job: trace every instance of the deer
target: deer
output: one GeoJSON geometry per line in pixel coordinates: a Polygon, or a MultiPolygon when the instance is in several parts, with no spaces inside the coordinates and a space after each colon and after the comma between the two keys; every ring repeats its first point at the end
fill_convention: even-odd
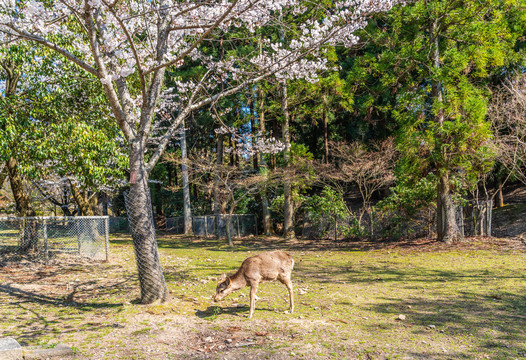
{"type": "Polygon", "coordinates": [[[294,310],[293,287],[291,279],[291,275],[294,265],[294,261],[291,255],[281,250],[274,250],[276,251],[265,252],[245,259],[235,274],[231,275],[223,274],[219,277],[215,295],[213,299],[216,302],[220,301],[233,292],[247,286],[251,286],[250,295],[250,308],[248,318],[252,318],[255,310],[256,293],[260,283],[277,280],[284,284],[288,288],[290,303],[289,311],[291,314],[294,310]]]}

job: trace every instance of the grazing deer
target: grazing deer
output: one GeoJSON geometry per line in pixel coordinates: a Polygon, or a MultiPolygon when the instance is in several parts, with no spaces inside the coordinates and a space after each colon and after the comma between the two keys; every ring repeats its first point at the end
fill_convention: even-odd
{"type": "Polygon", "coordinates": [[[220,301],[229,294],[246,286],[251,286],[250,297],[250,303],[249,318],[252,318],[255,308],[256,293],[260,282],[278,280],[286,286],[289,292],[290,302],[290,306],[289,311],[292,313],[294,309],[293,294],[293,289],[291,279],[291,274],[294,264],[293,258],[286,252],[279,250],[269,252],[265,252],[255,256],[250,257],[244,260],[241,266],[235,274],[230,276],[222,274],[218,281],[214,301],[220,301]]]}

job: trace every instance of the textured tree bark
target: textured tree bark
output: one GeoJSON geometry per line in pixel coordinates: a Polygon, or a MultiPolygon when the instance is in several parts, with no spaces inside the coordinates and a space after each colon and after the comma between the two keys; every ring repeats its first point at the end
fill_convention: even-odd
{"type": "Polygon", "coordinates": [[[497,181],[496,185],[497,189],[497,199],[496,206],[497,208],[501,208],[504,206],[503,187],[502,180],[499,175],[498,177],[497,175],[497,181]]]}
{"type": "Polygon", "coordinates": [[[30,196],[25,189],[24,184],[24,180],[18,169],[18,161],[14,158],[11,157],[6,163],[6,166],[9,178],[11,188],[15,202],[16,211],[19,216],[24,217],[31,216],[35,216],[35,213],[31,205],[30,196]]]}
{"type": "Polygon", "coordinates": [[[219,133],[217,137],[216,154],[216,173],[214,185],[214,199],[213,208],[216,219],[216,236],[219,240],[220,236],[219,225],[220,221],[221,207],[220,189],[221,175],[221,169],[223,165],[223,135],[219,133]]]}
{"type": "Polygon", "coordinates": [[[235,200],[232,192],[231,197],[231,201],[232,201],[230,210],[229,211],[226,226],[226,233],[229,246],[233,247],[234,246],[232,236],[232,217],[235,207],[235,200]]]}
{"type": "Polygon", "coordinates": [[[145,167],[144,154],[144,144],[138,138],[130,143],[130,190],[128,196],[128,215],[132,229],[132,235],[134,246],[141,292],[141,303],[148,304],[157,301],[165,301],[168,296],[168,291],[160,262],[157,242],[156,241],[150,195],[148,185],[148,173],[145,167]]]}
{"type": "MultiPolygon", "coordinates": [[[[272,230],[268,199],[266,186],[264,186],[261,192],[261,196],[263,219],[263,231],[266,236],[270,236],[272,234],[272,230]]],[[[260,126],[261,133],[265,136],[266,134],[265,113],[264,104],[264,98],[263,91],[260,91],[259,94],[260,102],[259,106],[260,126]]],[[[268,169],[265,158],[263,153],[260,153],[260,161],[261,171],[267,173],[268,169]]]]}
{"type": "Polygon", "coordinates": [[[8,177],[7,166],[6,168],[5,164],[0,164],[1,167],[2,165],[0,172],[0,189],[2,188],[6,178],[8,177]]]}
{"type": "Polygon", "coordinates": [[[285,164],[285,174],[283,179],[284,193],[284,223],[283,236],[287,239],[291,239],[295,238],[293,218],[293,209],[292,184],[288,170],[290,166],[290,159],[291,155],[290,152],[291,144],[289,123],[290,117],[288,106],[288,98],[286,81],[282,81],[282,109],[284,117],[284,121],[282,129],[282,136],[285,147],[283,155],[285,164]]]}
{"type": "Polygon", "coordinates": [[[80,216],[92,216],[96,215],[95,207],[97,202],[95,196],[89,196],[86,192],[81,190],[70,180],[69,181],[72,195],[80,211],[80,216]]]}
{"type": "MultiPolygon", "coordinates": [[[[36,216],[36,214],[32,207],[30,200],[30,194],[26,191],[23,178],[20,174],[18,168],[18,161],[14,158],[10,158],[6,163],[7,170],[12,193],[15,201],[15,206],[18,216],[23,217],[31,217],[36,216]]],[[[22,229],[23,233],[18,251],[22,253],[27,253],[38,250],[38,235],[37,222],[33,220],[24,220],[22,229]]]]}
{"type": "Polygon", "coordinates": [[[325,94],[323,97],[323,101],[325,105],[323,112],[323,117],[324,137],[324,156],[325,164],[329,164],[329,156],[328,135],[328,104],[327,97],[325,94]]]}
{"type": "Polygon", "coordinates": [[[437,206],[437,230],[438,240],[447,243],[451,243],[461,239],[461,234],[457,224],[455,215],[456,211],[456,206],[452,200],[451,189],[448,174],[440,176],[438,187],[437,206]]]}
{"type": "Polygon", "coordinates": [[[182,163],[182,172],[183,194],[183,202],[184,224],[184,235],[189,235],[193,234],[192,223],[191,202],[190,197],[189,174],[188,175],[187,153],[186,132],[184,120],[181,126],[182,130],[180,134],[180,140],[182,163]]]}

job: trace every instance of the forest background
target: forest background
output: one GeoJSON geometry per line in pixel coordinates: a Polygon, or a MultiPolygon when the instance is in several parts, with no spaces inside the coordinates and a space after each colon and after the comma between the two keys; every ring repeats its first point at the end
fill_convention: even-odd
{"type": "MultiPolygon", "coordinates": [[[[165,217],[213,214],[256,214],[263,233],[291,237],[301,234],[304,223],[323,223],[325,236],[349,238],[368,236],[391,239],[409,236],[435,236],[447,243],[462,237],[456,209],[471,202],[494,200],[495,207],[503,207],[503,186],[524,182],[524,144],[526,115],[524,61],[526,18],[523,1],[418,1],[396,6],[389,12],[369,15],[367,27],[356,32],[360,41],[350,48],[324,46],[324,68],[315,78],[281,80],[271,76],[191,112],[167,143],[167,151],[151,171],[149,182],[154,214],[160,225],[165,217]]],[[[130,145],[118,128],[99,82],[46,48],[18,42],[1,45],[0,187],[2,212],[21,216],[110,214],[121,217],[125,212],[123,195],[131,175],[127,150],[130,145]]],[[[220,61],[258,50],[265,36],[293,36],[293,31],[265,34],[263,29],[244,41],[242,34],[212,35],[198,46],[211,57],[220,61]]],[[[207,69],[197,60],[168,68],[164,75],[166,86],[181,87],[184,80],[199,79],[207,69]]],[[[179,113],[164,109],[155,115],[152,133],[146,158],[156,156],[153,150],[163,140],[161,135],[179,113]]],[[[289,13],[287,23],[292,28],[300,26],[301,18],[289,13]]],[[[228,87],[231,76],[218,85],[228,87]]],[[[191,233],[188,221],[184,232],[191,233]]]]}

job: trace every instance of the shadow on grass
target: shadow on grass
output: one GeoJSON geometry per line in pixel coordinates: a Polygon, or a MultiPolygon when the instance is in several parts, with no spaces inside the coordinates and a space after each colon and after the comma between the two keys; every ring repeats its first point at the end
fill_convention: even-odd
{"type": "Polygon", "coordinates": [[[240,313],[248,314],[249,308],[248,306],[240,307],[228,307],[214,306],[210,306],[205,310],[196,310],[195,315],[200,318],[209,320],[213,320],[221,315],[225,313],[237,316],[241,316],[240,313]]]}
{"type": "MultiPolygon", "coordinates": [[[[392,314],[394,319],[396,314],[403,313],[406,317],[404,323],[415,334],[422,334],[432,332],[439,332],[455,338],[464,335],[468,335],[474,339],[476,345],[469,350],[474,354],[465,356],[469,357],[487,353],[492,358],[509,359],[526,357],[526,297],[522,294],[507,292],[501,292],[497,294],[479,295],[468,292],[462,292],[442,299],[427,299],[423,297],[412,297],[408,299],[397,299],[383,298],[384,302],[371,306],[362,306],[365,310],[380,313],[392,314]]],[[[415,356],[429,356],[428,352],[420,354],[414,353],[415,356]]],[[[370,331],[375,331],[377,325],[370,325],[370,331]]],[[[391,326],[394,330],[398,326],[394,321],[391,326]]]]}
{"type": "MultiPolygon", "coordinates": [[[[270,238],[262,236],[256,236],[239,239],[234,239],[234,247],[228,247],[226,239],[218,239],[214,237],[191,237],[161,232],[157,232],[157,242],[160,249],[196,249],[205,248],[210,251],[229,252],[260,251],[266,251],[279,249],[293,251],[365,251],[376,250],[393,247],[402,248],[412,248],[416,246],[423,246],[431,244],[443,244],[431,239],[421,239],[417,241],[373,241],[361,240],[357,241],[347,240],[340,240],[336,241],[328,239],[301,239],[292,241],[283,239],[275,236],[270,238]]],[[[113,235],[109,242],[115,245],[132,245],[132,240],[131,235],[127,234],[113,235]]]]}
{"type": "MultiPolygon", "coordinates": [[[[43,336],[49,336],[55,334],[75,333],[79,331],[97,331],[102,329],[119,327],[119,324],[107,324],[90,322],[82,324],[81,323],[75,324],[64,323],[64,319],[77,319],[80,323],[84,317],[83,313],[90,314],[95,310],[100,309],[115,309],[117,312],[123,309],[123,303],[114,303],[103,301],[84,302],[74,301],[74,297],[82,286],[92,285],[95,281],[89,281],[84,283],[80,283],[73,287],[72,291],[65,296],[52,296],[22,289],[11,284],[0,284],[0,295],[3,293],[10,296],[9,305],[18,308],[17,313],[18,317],[9,321],[17,321],[16,330],[10,331],[4,331],[3,336],[15,336],[20,343],[32,343],[43,336]],[[59,308],[72,308],[80,312],[75,314],[69,311],[65,313],[59,309],[52,309],[49,305],[59,308]],[[43,308],[39,305],[47,305],[43,308]]],[[[125,280],[116,286],[120,286],[126,282],[125,280]]]]}
{"type": "Polygon", "coordinates": [[[461,281],[464,283],[481,283],[489,280],[522,279],[526,280],[526,274],[509,271],[505,272],[488,269],[467,270],[455,271],[413,266],[409,268],[399,269],[392,267],[387,262],[385,266],[370,266],[351,264],[344,264],[337,266],[320,262],[314,263],[310,263],[299,262],[294,269],[294,274],[318,283],[372,283],[376,282],[395,283],[442,283],[446,283],[452,281],[461,281]]]}
{"type": "Polygon", "coordinates": [[[19,325],[17,330],[11,332],[6,331],[1,335],[16,337],[19,343],[24,346],[35,343],[35,340],[41,339],[44,336],[49,336],[55,334],[61,334],[76,333],[80,331],[91,331],[95,332],[101,330],[111,328],[120,328],[123,326],[117,323],[107,324],[93,322],[89,322],[82,324],[65,324],[59,319],[50,320],[43,315],[32,308],[25,306],[23,302],[21,302],[15,305],[20,309],[20,313],[28,313],[32,314],[31,318],[29,319],[22,317],[18,318],[19,325]]]}
{"type": "Polygon", "coordinates": [[[32,302],[57,306],[75,307],[82,310],[91,311],[96,308],[111,308],[122,307],[124,303],[96,302],[80,302],[71,300],[77,291],[75,286],[72,292],[65,297],[63,296],[57,296],[55,297],[37,293],[36,292],[24,290],[8,284],[4,285],[0,285],[0,292],[2,292],[13,297],[17,298],[23,302],[32,302]]]}
{"type": "MultiPolygon", "coordinates": [[[[220,316],[225,314],[230,315],[244,317],[248,317],[249,309],[250,309],[249,305],[242,305],[240,306],[229,306],[225,307],[217,306],[210,306],[205,310],[196,310],[195,315],[200,318],[209,320],[213,320],[220,316]]],[[[275,312],[276,310],[269,308],[260,307],[256,306],[255,313],[256,315],[258,311],[275,312]]]]}

